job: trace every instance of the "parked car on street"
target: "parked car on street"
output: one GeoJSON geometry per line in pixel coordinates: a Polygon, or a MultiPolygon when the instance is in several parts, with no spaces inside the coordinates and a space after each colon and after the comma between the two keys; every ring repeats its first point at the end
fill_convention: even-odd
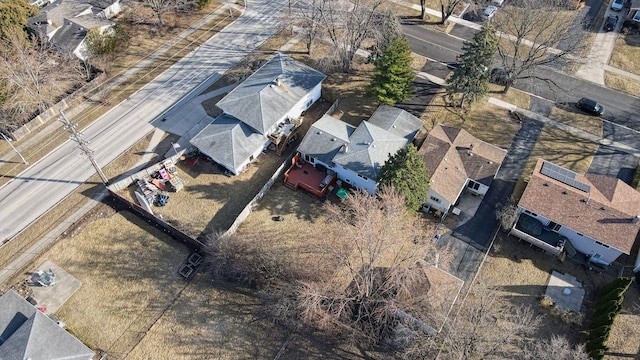
{"type": "Polygon", "coordinates": [[[605,110],[603,106],[599,104],[595,101],[587,98],[581,98],[576,104],[577,107],[582,110],[590,114],[595,116],[599,116],[603,115],[605,110]]]}
{"type": "Polygon", "coordinates": [[[609,15],[605,22],[604,29],[606,31],[614,31],[616,27],[619,17],[616,15],[609,15]]]}
{"type": "Polygon", "coordinates": [[[493,18],[498,9],[495,5],[488,5],[483,12],[483,16],[485,19],[489,19],[493,18]]]}
{"type": "Polygon", "coordinates": [[[623,9],[624,4],[624,0],[614,0],[611,5],[611,9],[616,10],[614,11],[619,11],[623,9]]]}

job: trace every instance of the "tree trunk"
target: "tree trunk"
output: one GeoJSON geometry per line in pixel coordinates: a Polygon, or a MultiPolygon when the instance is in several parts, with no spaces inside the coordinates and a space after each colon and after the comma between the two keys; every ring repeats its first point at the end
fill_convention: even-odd
{"type": "Polygon", "coordinates": [[[503,94],[506,94],[513,84],[513,80],[508,80],[505,84],[505,86],[503,90],[502,91],[503,94]]]}
{"type": "Polygon", "coordinates": [[[441,22],[440,22],[443,26],[446,22],[447,18],[445,12],[445,8],[443,4],[441,4],[441,22]]]}
{"type": "Polygon", "coordinates": [[[426,14],[426,0],[422,0],[420,1],[421,5],[421,19],[425,20],[424,19],[426,14]]]}

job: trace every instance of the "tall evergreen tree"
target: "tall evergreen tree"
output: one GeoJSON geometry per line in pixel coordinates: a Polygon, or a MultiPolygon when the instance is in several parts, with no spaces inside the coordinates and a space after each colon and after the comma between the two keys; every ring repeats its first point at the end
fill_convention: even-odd
{"type": "Polygon", "coordinates": [[[8,1],[0,1],[0,39],[6,39],[11,34],[20,33],[23,37],[27,34],[25,30],[28,18],[37,14],[38,12],[38,7],[36,6],[29,5],[26,0],[12,0],[8,1]]]}
{"type": "Polygon", "coordinates": [[[454,100],[456,94],[461,93],[461,97],[459,106],[464,108],[465,102],[473,103],[478,101],[487,94],[489,86],[490,69],[494,55],[497,49],[498,39],[495,31],[490,22],[485,22],[478,33],[477,32],[471,42],[465,42],[463,46],[463,52],[458,63],[458,66],[454,73],[448,81],[447,93],[450,101],[454,100]]]}
{"type": "Polygon", "coordinates": [[[401,149],[387,160],[380,171],[379,182],[379,187],[392,186],[401,194],[405,196],[406,200],[406,206],[412,210],[418,210],[422,204],[426,202],[427,198],[427,191],[429,184],[429,180],[427,170],[423,159],[418,153],[417,149],[414,145],[410,144],[406,147],[401,149]]]}
{"type": "Polygon", "coordinates": [[[409,99],[413,90],[413,83],[415,76],[411,68],[411,49],[405,38],[397,38],[390,42],[384,51],[382,56],[377,58],[374,63],[375,67],[375,73],[369,88],[369,93],[377,98],[380,103],[387,104],[392,104],[409,99]]]}

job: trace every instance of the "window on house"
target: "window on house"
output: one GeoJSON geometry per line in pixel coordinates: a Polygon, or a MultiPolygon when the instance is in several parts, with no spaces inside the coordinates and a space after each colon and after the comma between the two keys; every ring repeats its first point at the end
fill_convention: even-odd
{"type": "Polygon", "coordinates": [[[433,196],[430,196],[430,200],[431,200],[437,203],[439,203],[442,201],[438,198],[433,196]]]}
{"type": "Polygon", "coordinates": [[[467,187],[472,189],[474,190],[478,190],[480,185],[480,184],[474,181],[470,180],[467,185],[467,187]]]}
{"type": "Polygon", "coordinates": [[[309,108],[313,103],[313,99],[311,99],[307,102],[306,107],[307,108],[309,108]]]}
{"type": "Polygon", "coordinates": [[[368,178],[358,173],[357,176],[363,179],[368,181],[368,178]]]}
{"type": "Polygon", "coordinates": [[[249,157],[249,161],[253,161],[254,159],[254,155],[252,155],[249,157]]]}
{"type": "Polygon", "coordinates": [[[594,241],[597,242],[595,243],[603,247],[607,248],[611,247],[607,245],[598,241],[594,241]]]}
{"type": "Polygon", "coordinates": [[[576,233],[577,235],[583,237],[584,235],[580,233],[576,233]]]}
{"type": "Polygon", "coordinates": [[[562,226],[561,225],[556,223],[552,221],[550,221],[548,225],[548,227],[552,230],[556,232],[560,230],[562,226]]]}
{"type": "Polygon", "coordinates": [[[310,156],[306,154],[304,155],[304,159],[306,162],[313,163],[314,161],[314,159],[310,156]]]}
{"type": "Polygon", "coordinates": [[[535,217],[539,216],[537,214],[532,212],[528,210],[524,210],[525,213],[535,217]]]}

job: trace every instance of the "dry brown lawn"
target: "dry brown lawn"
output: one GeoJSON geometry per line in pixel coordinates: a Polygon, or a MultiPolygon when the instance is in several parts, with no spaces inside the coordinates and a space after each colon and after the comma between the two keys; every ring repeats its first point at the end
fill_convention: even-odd
{"type": "Polygon", "coordinates": [[[129,355],[126,359],[168,359],[263,359],[274,358],[288,334],[277,326],[259,316],[260,300],[250,291],[214,283],[204,274],[198,274],[171,307],[148,332],[140,343],[129,355]]]}
{"type": "Polygon", "coordinates": [[[610,65],[635,74],[640,74],[640,64],[637,60],[640,56],[640,34],[619,34],[616,40],[616,45],[610,59],[609,64],[610,65]]]}
{"type": "Polygon", "coordinates": [[[534,308],[538,314],[543,316],[543,321],[537,332],[532,336],[532,340],[549,338],[553,334],[566,336],[572,343],[585,342],[583,331],[588,327],[588,319],[594,309],[597,289],[615,278],[615,275],[590,271],[583,266],[569,260],[561,261],[557,258],[546,254],[541,250],[531,246],[527,243],[501,233],[498,237],[489,257],[482,270],[478,281],[497,287],[500,295],[510,302],[517,305],[528,305],[534,308]],[[583,285],[585,292],[582,310],[583,319],[587,319],[577,323],[567,322],[554,314],[549,307],[543,306],[540,301],[546,290],[546,286],[552,270],[569,274],[576,277],[583,285]]]}
{"type": "Polygon", "coordinates": [[[640,287],[634,281],[625,295],[625,299],[621,313],[616,318],[611,330],[609,339],[606,344],[609,348],[609,352],[613,354],[621,354],[617,356],[605,356],[605,359],[633,358],[638,359],[640,356],[640,329],[640,287]]]}
{"type": "Polygon", "coordinates": [[[468,112],[464,113],[458,109],[446,106],[446,94],[442,92],[433,98],[422,117],[426,124],[424,125],[430,130],[436,123],[442,123],[450,126],[461,127],[468,131],[479,139],[503,148],[509,148],[513,138],[519,129],[519,125],[510,116],[508,111],[484,101],[474,104],[468,112]]]}
{"type": "Polygon", "coordinates": [[[573,135],[561,129],[545,124],[530,154],[513,194],[514,199],[519,199],[525,187],[525,181],[528,179],[534,168],[538,158],[542,158],[558,165],[579,173],[585,173],[588,169],[595,154],[598,148],[598,144],[573,135]]]}
{"type": "Polygon", "coordinates": [[[636,96],[640,95],[640,81],[634,79],[620,74],[609,71],[605,71],[605,84],[609,87],[620,91],[625,92],[631,95],[636,96]]]}
{"type": "Polygon", "coordinates": [[[94,349],[103,349],[113,356],[120,358],[130,350],[148,327],[152,325],[165,307],[171,304],[176,293],[185,286],[185,282],[176,272],[189,253],[187,249],[159,231],[127,212],[114,214],[105,204],[99,210],[107,216],[89,224],[79,233],[58,243],[41,256],[42,260],[49,259],[82,282],[82,286],[56,313],[67,325],[73,333],[94,349]]]}
{"type": "Polygon", "coordinates": [[[530,95],[524,92],[514,88],[510,88],[506,94],[501,92],[504,87],[496,84],[490,83],[489,88],[489,92],[488,96],[501,100],[514,105],[520,108],[525,109],[530,109],[530,95]]]}
{"type": "MultiPolygon", "coordinates": [[[[195,237],[202,236],[220,231],[224,231],[229,228],[237,216],[258,192],[285,159],[287,155],[278,156],[273,152],[269,152],[258,157],[251,165],[247,171],[237,176],[226,177],[213,162],[201,159],[193,169],[186,168],[183,161],[178,163],[178,177],[186,181],[184,188],[176,193],[169,193],[169,200],[166,206],[153,208],[154,213],[167,221],[174,223],[195,237]]],[[[136,201],[133,192],[138,187],[134,184],[122,195],[128,195],[130,201],[136,201]]]]}
{"type": "Polygon", "coordinates": [[[578,111],[569,111],[554,107],[553,107],[548,117],[552,119],[573,127],[577,128],[598,136],[602,136],[603,130],[603,121],[597,117],[584,114],[578,111]]]}

